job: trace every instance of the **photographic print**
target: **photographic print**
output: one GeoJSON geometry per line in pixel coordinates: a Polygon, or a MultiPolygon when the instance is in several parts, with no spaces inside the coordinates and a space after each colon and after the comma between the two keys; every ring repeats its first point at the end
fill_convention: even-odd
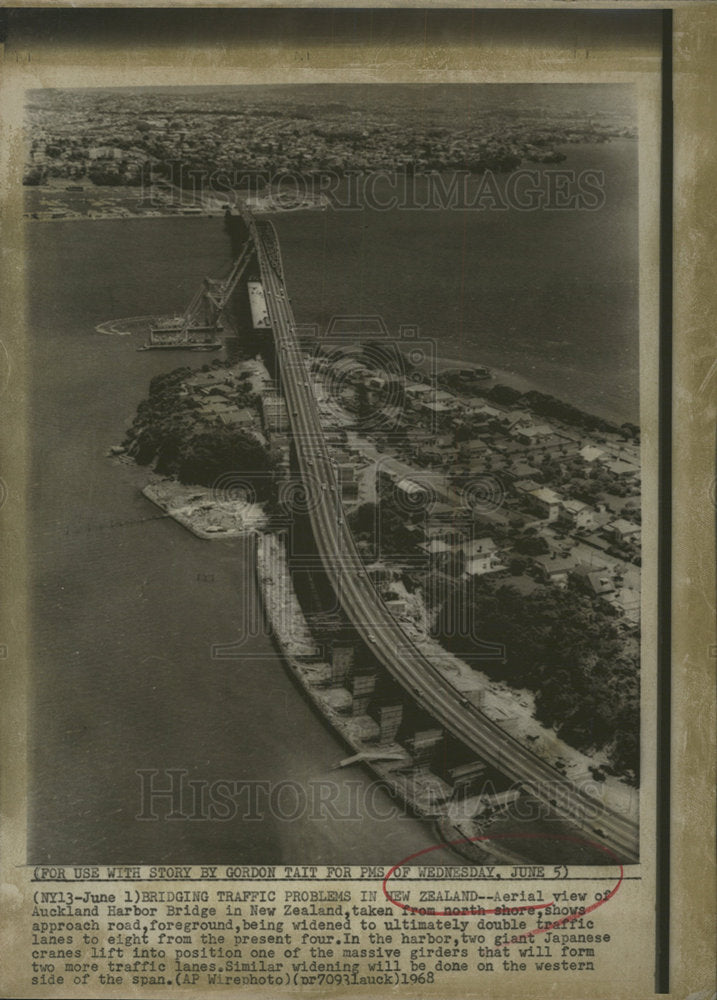
{"type": "Polygon", "coordinates": [[[430,849],[416,864],[635,864],[639,858],[642,504],[638,172],[641,139],[635,87],[630,83],[334,84],[39,89],[26,92],[24,191],[29,356],[31,679],[28,857],[31,862],[308,864],[375,865],[430,849]]]}
{"type": "Polygon", "coordinates": [[[520,9],[498,2],[488,9],[11,8],[2,49],[3,272],[0,392],[4,408],[0,511],[4,530],[0,644],[2,695],[2,996],[237,995],[576,997],[708,996],[714,969],[708,940],[714,881],[705,848],[713,833],[714,775],[714,340],[709,324],[713,131],[708,106],[717,36],[708,6],[520,9]]]}

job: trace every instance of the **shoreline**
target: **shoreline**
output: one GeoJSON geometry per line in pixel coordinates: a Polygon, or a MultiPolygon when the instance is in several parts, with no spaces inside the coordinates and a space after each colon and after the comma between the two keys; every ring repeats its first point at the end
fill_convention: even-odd
{"type": "Polygon", "coordinates": [[[236,499],[221,499],[211,489],[199,486],[184,485],[174,480],[157,478],[150,481],[141,491],[144,497],[183,527],[199,538],[209,540],[243,537],[265,526],[267,519],[260,505],[243,503],[240,509],[236,499]]]}
{"type": "MultiPolygon", "coordinates": [[[[503,384],[522,393],[533,390],[553,397],[587,414],[620,426],[627,422],[640,425],[639,397],[623,397],[608,390],[606,395],[615,397],[615,401],[584,400],[574,399],[575,393],[570,393],[569,386],[573,374],[584,382],[585,372],[577,368],[574,373],[568,368],[562,369],[558,366],[549,367],[541,363],[541,371],[522,372],[505,367],[498,354],[498,364],[493,364],[490,357],[475,361],[476,351],[466,350],[472,357],[460,358],[455,356],[456,346],[445,345],[446,354],[442,354],[442,344],[437,340],[436,347],[438,354],[435,361],[440,371],[455,367],[474,368],[483,364],[493,372],[494,378],[486,383],[486,390],[497,384],[503,384]]],[[[200,213],[169,210],[159,207],[148,212],[135,212],[125,207],[119,212],[109,210],[105,216],[100,210],[96,215],[71,214],[50,218],[49,212],[40,218],[33,218],[30,211],[24,211],[25,222],[130,222],[139,218],[147,221],[178,220],[220,221],[224,213],[215,209],[206,209],[200,213]]],[[[276,218],[320,210],[324,206],[298,206],[287,209],[277,206],[261,213],[276,218]]],[[[600,380],[595,376],[594,383],[600,396],[600,380]]],[[[527,354],[524,361],[530,363],[527,354]]]]}
{"type": "Polygon", "coordinates": [[[611,423],[618,427],[627,422],[634,422],[639,427],[638,421],[628,421],[608,408],[602,409],[592,405],[587,410],[582,403],[575,402],[558,393],[541,379],[498,367],[487,362],[473,361],[439,355],[435,359],[437,371],[442,372],[462,368],[466,369],[487,368],[494,376],[483,383],[489,391],[497,385],[504,385],[524,394],[531,391],[551,396],[563,403],[574,407],[582,413],[611,423]]]}

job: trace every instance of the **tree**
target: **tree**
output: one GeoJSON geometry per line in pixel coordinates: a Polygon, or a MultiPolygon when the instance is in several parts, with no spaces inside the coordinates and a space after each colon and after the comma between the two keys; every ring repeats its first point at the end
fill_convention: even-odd
{"type": "Polygon", "coordinates": [[[155,376],[150,382],[149,397],[139,404],[135,419],[125,438],[125,446],[139,464],[147,465],[156,460],[156,470],[162,474],[175,477],[184,483],[213,487],[222,477],[235,476],[238,481],[250,483],[259,500],[267,499],[273,492],[273,475],[277,462],[267,447],[249,433],[235,427],[209,426],[197,412],[197,401],[186,393],[186,381],[193,369],[184,367],[155,376]]]}
{"type": "Polygon", "coordinates": [[[488,393],[488,397],[496,402],[505,405],[515,405],[521,398],[521,393],[517,390],[501,384],[492,387],[488,393]]]}
{"type": "Polygon", "coordinates": [[[470,424],[461,420],[457,420],[453,426],[453,438],[455,446],[461,444],[459,443],[470,441],[473,436],[473,431],[470,424]]]}
{"type": "Polygon", "coordinates": [[[350,514],[350,522],[354,531],[365,533],[373,533],[375,529],[377,514],[377,509],[375,503],[367,502],[362,504],[350,514]]]}
{"type": "Polygon", "coordinates": [[[243,431],[232,428],[222,427],[211,431],[194,435],[180,443],[177,459],[177,474],[180,482],[213,487],[224,477],[235,475],[240,481],[245,479],[254,487],[258,499],[268,499],[272,492],[272,481],[273,463],[269,451],[252,437],[243,431]]]}
{"type": "Polygon", "coordinates": [[[618,632],[612,608],[609,614],[598,599],[569,590],[545,587],[523,596],[512,587],[483,577],[474,582],[459,584],[439,612],[437,622],[439,640],[458,655],[474,652],[474,629],[455,631],[454,621],[480,623],[480,640],[504,646],[504,664],[484,660],[481,670],[516,687],[526,687],[535,692],[536,717],[546,725],[557,727],[558,735],[580,750],[608,747],[614,768],[636,782],[639,735],[639,662],[636,653],[625,647],[618,632]]]}
{"type": "Polygon", "coordinates": [[[523,555],[533,556],[545,554],[549,553],[549,545],[544,537],[530,534],[527,531],[515,540],[514,547],[515,551],[523,555]]]}
{"type": "Polygon", "coordinates": [[[514,556],[509,561],[509,570],[512,575],[520,575],[524,573],[528,565],[527,560],[518,556],[514,556]]]}

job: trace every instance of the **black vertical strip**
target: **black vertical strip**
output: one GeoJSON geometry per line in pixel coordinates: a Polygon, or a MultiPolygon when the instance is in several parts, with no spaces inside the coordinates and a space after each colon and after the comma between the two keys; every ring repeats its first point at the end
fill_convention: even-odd
{"type": "Polygon", "coordinates": [[[662,15],[662,64],[660,232],[659,464],[658,533],[658,713],[657,725],[656,932],[656,993],[667,994],[670,989],[670,847],[671,709],[671,617],[672,419],[673,201],[673,131],[672,68],[673,10],[663,10],[662,15]]]}

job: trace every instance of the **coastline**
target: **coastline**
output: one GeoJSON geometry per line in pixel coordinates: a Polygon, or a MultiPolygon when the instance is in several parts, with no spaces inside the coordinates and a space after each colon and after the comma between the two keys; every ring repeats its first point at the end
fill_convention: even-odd
{"type": "Polygon", "coordinates": [[[219,497],[214,490],[200,486],[184,485],[174,480],[156,477],[140,491],[145,497],[177,522],[201,539],[234,538],[245,536],[266,525],[267,519],[260,505],[243,502],[237,499],[219,497]]]}
{"type": "Polygon", "coordinates": [[[556,398],[561,402],[571,405],[585,414],[599,418],[619,426],[628,420],[621,414],[617,414],[609,407],[602,408],[593,404],[587,407],[579,402],[575,402],[564,393],[556,389],[543,379],[496,366],[489,362],[468,360],[438,355],[435,359],[436,368],[439,373],[455,369],[465,369],[488,368],[493,377],[482,382],[487,391],[498,385],[504,385],[523,394],[533,391],[556,398]]]}
{"type": "MultiPolygon", "coordinates": [[[[435,361],[440,371],[454,367],[473,368],[483,365],[493,371],[494,379],[485,382],[486,390],[497,384],[503,384],[523,393],[533,390],[556,398],[586,413],[618,425],[627,422],[639,424],[639,403],[636,396],[622,391],[616,393],[608,386],[605,390],[601,389],[601,379],[596,372],[591,388],[595,389],[588,398],[581,393],[580,386],[585,384],[585,372],[579,368],[562,367],[558,364],[552,365],[545,359],[534,359],[529,353],[517,360],[536,369],[530,372],[515,370],[495,347],[489,354],[476,359],[479,350],[465,343],[466,358],[456,357],[456,351],[464,349],[461,344],[445,345],[445,353],[438,338],[435,342],[438,353],[435,361]],[[604,401],[597,398],[604,394],[604,401]],[[572,381],[576,384],[571,391],[572,381]]],[[[172,219],[176,222],[220,220],[223,213],[213,210],[205,210],[198,214],[158,208],[148,212],[134,212],[125,208],[121,213],[109,211],[106,215],[69,214],[54,218],[32,219],[29,211],[25,212],[26,222],[131,222],[142,219],[165,223],[172,219]]],[[[274,218],[282,216],[313,215],[323,206],[307,207],[302,206],[292,209],[280,208],[263,213],[274,218]]]]}

